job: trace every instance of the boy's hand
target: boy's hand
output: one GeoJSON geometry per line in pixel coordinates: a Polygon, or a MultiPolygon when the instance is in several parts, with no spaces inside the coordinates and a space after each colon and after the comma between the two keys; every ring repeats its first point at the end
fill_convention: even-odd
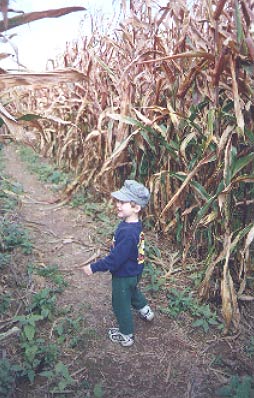
{"type": "Polygon", "coordinates": [[[90,263],[89,265],[85,266],[82,268],[84,272],[87,276],[91,276],[93,273],[91,269],[90,263]]]}

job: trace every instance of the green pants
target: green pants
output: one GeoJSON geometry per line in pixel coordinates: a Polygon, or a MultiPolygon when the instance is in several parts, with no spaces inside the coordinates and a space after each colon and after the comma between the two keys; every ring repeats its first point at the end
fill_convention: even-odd
{"type": "Polygon", "coordinates": [[[112,305],[114,313],[118,322],[119,330],[122,334],[133,334],[134,330],[133,320],[132,313],[132,307],[137,310],[139,310],[148,304],[146,299],[137,286],[140,279],[141,279],[141,275],[130,277],[112,277],[112,305]]]}

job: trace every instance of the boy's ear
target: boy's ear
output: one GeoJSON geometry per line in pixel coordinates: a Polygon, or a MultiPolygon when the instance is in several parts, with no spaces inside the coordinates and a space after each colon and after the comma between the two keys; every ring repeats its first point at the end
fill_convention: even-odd
{"type": "Polygon", "coordinates": [[[135,208],[135,209],[138,214],[141,210],[141,206],[137,204],[136,203],[135,208]]]}

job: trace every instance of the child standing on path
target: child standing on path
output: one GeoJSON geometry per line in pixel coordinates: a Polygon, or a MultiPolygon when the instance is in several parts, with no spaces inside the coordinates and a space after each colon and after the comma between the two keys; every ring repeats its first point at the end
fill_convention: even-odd
{"type": "Polygon", "coordinates": [[[87,266],[83,267],[85,274],[89,276],[96,272],[103,271],[110,271],[112,275],[112,307],[118,323],[118,328],[113,328],[109,329],[108,334],[112,342],[117,342],[126,348],[134,344],[134,328],[132,314],[132,307],[139,312],[142,319],[149,321],[153,321],[154,314],[147,302],[146,298],[138,288],[138,284],[141,278],[144,266],[144,235],[142,229],[142,224],[139,218],[139,213],[148,203],[150,194],[147,188],[134,180],[126,180],[123,187],[118,191],[111,193],[111,196],[117,200],[116,204],[118,213],[118,217],[122,220],[116,229],[109,255],[87,266]]]}

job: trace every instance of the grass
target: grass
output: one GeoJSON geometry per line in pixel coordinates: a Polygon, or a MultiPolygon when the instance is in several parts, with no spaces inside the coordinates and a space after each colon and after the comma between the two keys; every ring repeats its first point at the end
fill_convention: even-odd
{"type": "Polygon", "coordinates": [[[64,170],[60,170],[57,166],[48,162],[43,161],[43,158],[36,153],[29,147],[22,146],[24,147],[19,147],[19,153],[22,160],[27,164],[28,168],[32,173],[36,174],[39,180],[51,184],[56,190],[61,188],[70,182],[70,174],[65,172],[64,170]]]}

